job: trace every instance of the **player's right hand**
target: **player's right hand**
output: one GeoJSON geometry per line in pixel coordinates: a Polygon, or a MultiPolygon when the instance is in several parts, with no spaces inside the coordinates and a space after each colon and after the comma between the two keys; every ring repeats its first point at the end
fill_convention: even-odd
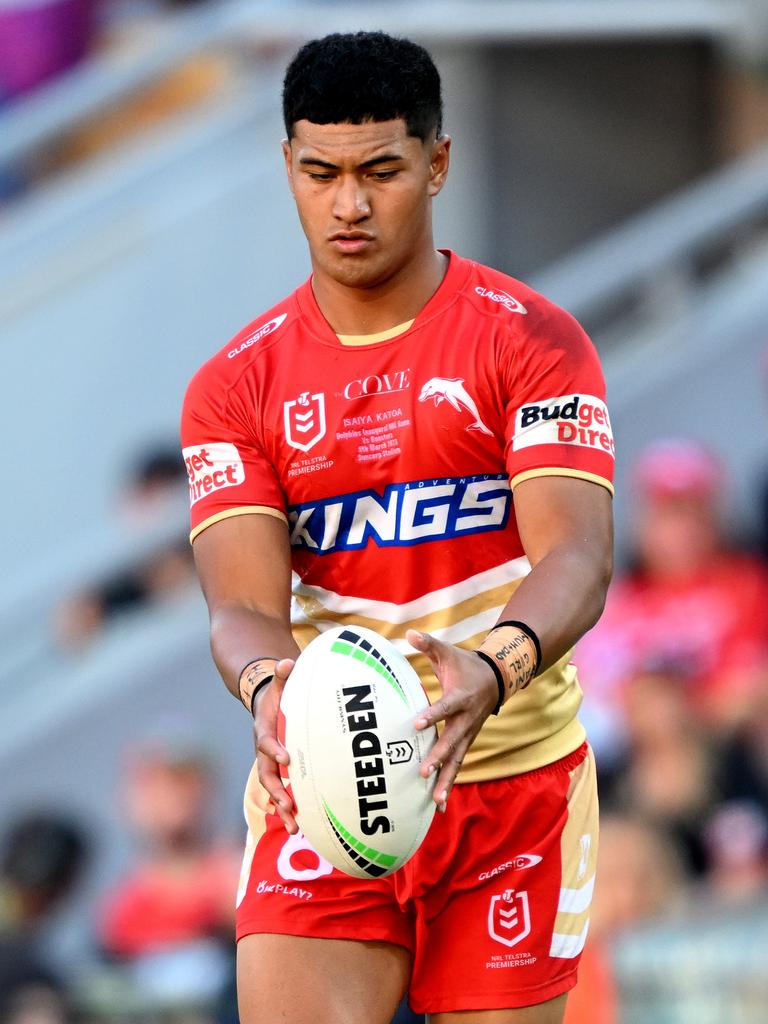
{"type": "Polygon", "coordinates": [[[294,816],[295,805],[280,776],[280,766],[287,766],[290,759],[287,751],[278,738],[278,717],[280,701],[286,681],[296,663],[291,659],[281,659],[275,667],[274,679],[256,694],[254,709],[254,731],[259,781],[269,795],[271,801],[289,833],[294,834],[300,831],[294,816]]]}

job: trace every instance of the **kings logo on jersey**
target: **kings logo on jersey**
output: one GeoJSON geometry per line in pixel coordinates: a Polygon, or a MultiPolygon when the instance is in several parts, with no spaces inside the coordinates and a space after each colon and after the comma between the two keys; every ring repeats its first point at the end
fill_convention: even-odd
{"type": "Polygon", "coordinates": [[[531,928],[530,910],[527,891],[517,891],[513,889],[508,889],[502,894],[491,897],[488,919],[488,928],[490,936],[497,941],[510,947],[516,945],[530,934],[531,928]]]}
{"type": "Polygon", "coordinates": [[[301,451],[307,452],[326,435],[325,397],[323,393],[311,394],[307,391],[300,394],[296,400],[284,402],[284,425],[286,439],[289,445],[301,451]]]}

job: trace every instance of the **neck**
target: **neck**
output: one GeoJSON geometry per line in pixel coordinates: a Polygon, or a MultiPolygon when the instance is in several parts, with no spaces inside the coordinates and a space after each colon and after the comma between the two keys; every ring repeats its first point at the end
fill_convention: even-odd
{"type": "Polygon", "coordinates": [[[447,270],[448,258],[430,246],[429,250],[410,260],[384,281],[365,287],[348,286],[331,278],[313,263],[312,289],[319,307],[335,333],[345,335],[361,335],[382,332],[416,317],[438,288],[447,270]]]}

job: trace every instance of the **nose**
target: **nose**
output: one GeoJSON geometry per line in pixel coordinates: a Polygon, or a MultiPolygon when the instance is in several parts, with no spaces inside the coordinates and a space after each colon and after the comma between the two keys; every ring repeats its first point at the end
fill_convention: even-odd
{"type": "Polygon", "coordinates": [[[347,224],[355,224],[371,216],[369,200],[363,183],[354,175],[344,175],[339,178],[334,198],[333,214],[335,218],[347,224]]]}

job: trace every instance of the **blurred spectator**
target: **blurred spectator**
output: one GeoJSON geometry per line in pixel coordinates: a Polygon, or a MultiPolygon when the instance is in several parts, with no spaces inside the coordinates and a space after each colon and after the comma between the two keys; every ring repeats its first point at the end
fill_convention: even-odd
{"type": "MultiPolygon", "coordinates": [[[[151,602],[164,601],[196,583],[192,555],[185,528],[181,528],[179,540],[163,543],[150,557],[83,592],[62,602],[55,614],[55,632],[60,647],[72,650],[82,649],[98,635],[109,621],[119,615],[151,602]]],[[[186,492],[187,472],[177,449],[156,448],[140,460],[120,498],[117,514],[127,529],[148,531],[161,528],[163,523],[178,518],[181,499],[186,492]]]]}
{"type": "Polygon", "coordinates": [[[721,730],[730,730],[745,719],[757,695],[768,681],[768,570],[756,559],[728,550],[722,536],[717,502],[727,483],[722,465],[703,447],[691,440],[671,440],[652,443],[637,463],[634,474],[638,500],[633,509],[637,566],[613,584],[602,620],[579,644],[577,660],[587,687],[587,714],[591,706],[609,719],[614,735],[622,731],[628,686],[635,677],[652,672],[684,680],[688,711],[700,721],[721,730]]]}
{"type": "Polygon", "coordinates": [[[734,801],[721,806],[708,824],[705,835],[710,865],[707,881],[709,891],[719,903],[740,906],[748,905],[768,895],[768,820],[759,805],[745,801],[734,801]]]}
{"type": "Polygon", "coordinates": [[[637,677],[628,684],[625,695],[626,747],[623,757],[608,771],[601,774],[601,797],[607,806],[627,808],[640,814],[675,840],[688,870],[699,875],[706,869],[704,834],[707,822],[722,795],[720,766],[716,748],[706,732],[690,715],[687,684],[670,673],[647,673],[637,677]]]}
{"type": "Polygon", "coordinates": [[[79,829],[71,822],[58,816],[40,813],[21,818],[12,825],[4,839],[0,856],[0,1020],[5,1024],[32,1022],[36,1024],[59,1024],[68,1018],[64,984],[39,948],[39,938],[50,914],[71,890],[82,866],[85,853],[85,841],[79,829]]]}
{"type": "Polygon", "coordinates": [[[179,495],[186,492],[187,472],[177,446],[158,445],[149,449],[138,459],[120,496],[118,514],[127,526],[152,526],[170,513],[175,513],[179,495]]]}
{"type": "Polygon", "coordinates": [[[591,935],[604,941],[619,932],[680,911],[685,905],[686,893],[684,868],[678,849],[664,833],[635,814],[608,812],[602,816],[597,877],[591,916],[591,935]]]}
{"type": "Polygon", "coordinates": [[[589,936],[582,959],[579,983],[569,996],[564,1024],[616,1024],[619,1020],[617,991],[609,951],[615,937],[675,912],[684,902],[684,873],[682,863],[675,847],[664,834],[638,815],[610,813],[602,813],[597,879],[593,900],[589,936]]]}
{"type": "Polygon", "coordinates": [[[724,796],[729,800],[744,801],[756,804],[768,819],[768,689],[760,694],[753,706],[749,717],[728,741],[723,751],[723,771],[725,782],[724,796]]]}
{"type": "Polygon", "coordinates": [[[234,964],[234,906],[241,851],[213,837],[210,816],[215,797],[214,774],[207,754],[199,745],[184,736],[148,742],[130,758],[125,779],[125,804],[129,825],[142,845],[138,864],[106,895],[100,915],[99,935],[102,948],[117,961],[127,965],[134,984],[160,1004],[183,1001],[212,1004],[229,982],[234,964]]]}

